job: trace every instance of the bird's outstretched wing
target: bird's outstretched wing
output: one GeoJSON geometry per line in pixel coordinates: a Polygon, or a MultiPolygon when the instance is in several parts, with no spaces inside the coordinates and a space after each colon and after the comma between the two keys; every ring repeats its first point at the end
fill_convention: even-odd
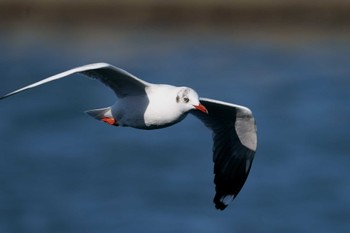
{"type": "Polygon", "coordinates": [[[121,98],[127,95],[134,95],[145,94],[145,88],[151,84],[140,79],[121,69],[106,63],[95,63],[74,68],[64,72],[54,75],[42,80],[32,84],[19,89],[0,97],[0,100],[21,92],[41,85],[46,83],[66,77],[73,74],[78,73],[84,74],[94,79],[99,80],[109,87],[115,92],[117,96],[121,98]]]}
{"type": "Polygon", "coordinates": [[[191,112],[197,117],[209,128],[213,131],[213,150],[214,172],[215,175],[214,182],[216,186],[216,194],[213,200],[217,209],[224,210],[227,205],[227,196],[231,201],[237,196],[245,182],[249,173],[257,146],[257,140],[255,120],[251,112],[248,108],[241,106],[210,99],[204,98],[200,98],[200,102],[208,109],[208,115],[198,111],[191,112]]]}

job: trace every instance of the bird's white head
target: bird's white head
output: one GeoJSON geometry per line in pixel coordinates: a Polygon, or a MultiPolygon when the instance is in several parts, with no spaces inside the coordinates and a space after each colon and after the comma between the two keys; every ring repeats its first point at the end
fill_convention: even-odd
{"type": "Polygon", "coordinates": [[[176,99],[176,103],[179,104],[184,111],[185,112],[187,112],[191,110],[197,110],[201,111],[205,113],[208,113],[207,109],[200,103],[198,94],[197,93],[197,92],[190,88],[186,87],[181,87],[177,94],[176,99]]]}

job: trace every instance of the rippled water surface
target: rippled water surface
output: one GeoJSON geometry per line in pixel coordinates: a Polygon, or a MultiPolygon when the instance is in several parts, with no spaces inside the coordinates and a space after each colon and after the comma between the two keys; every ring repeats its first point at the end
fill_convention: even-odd
{"type": "Polygon", "coordinates": [[[114,128],[101,123],[83,114],[83,110],[108,106],[114,102],[114,94],[99,83],[77,75],[1,101],[0,106],[0,232],[218,232],[350,232],[349,128],[350,108],[350,43],[339,38],[312,39],[308,41],[289,43],[255,37],[249,40],[216,33],[158,33],[151,31],[115,33],[89,32],[46,35],[27,32],[20,34],[10,31],[0,38],[1,93],[5,93],[48,76],[82,64],[104,61],[120,67],[149,82],[191,86],[203,96],[247,106],[253,110],[257,121],[259,142],[256,157],[248,180],[235,201],[223,212],[216,210],[212,202],[214,193],[210,132],[192,115],[176,126],[156,131],[142,131],[129,128],[114,128]]]}

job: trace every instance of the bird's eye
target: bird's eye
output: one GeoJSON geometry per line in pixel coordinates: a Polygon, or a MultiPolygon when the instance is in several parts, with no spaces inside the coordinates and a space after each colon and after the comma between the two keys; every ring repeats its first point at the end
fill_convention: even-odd
{"type": "Polygon", "coordinates": [[[189,102],[189,98],[188,97],[184,97],[184,102],[187,103],[189,102]]]}

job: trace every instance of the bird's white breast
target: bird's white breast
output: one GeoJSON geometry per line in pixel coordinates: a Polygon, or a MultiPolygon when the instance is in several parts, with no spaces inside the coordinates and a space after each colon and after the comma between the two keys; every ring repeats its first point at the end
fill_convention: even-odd
{"type": "Polygon", "coordinates": [[[176,98],[178,90],[177,87],[166,85],[152,85],[145,89],[147,95],[129,96],[120,99],[114,104],[112,112],[119,125],[143,129],[156,129],[166,127],[181,121],[186,115],[176,102],[176,98]]]}
{"type": "Polygon", "coordinates": [[[147,89],[146,90],[150,103],[147,108],[144,114],[144,118],[146,126],[153,128],[160,128],[169,126],[178,122],[182,120],[186,115],[176,101],[176,97],[178,92],[178,88],[174,86],[166,85],[154,85],[147,89]]]}

